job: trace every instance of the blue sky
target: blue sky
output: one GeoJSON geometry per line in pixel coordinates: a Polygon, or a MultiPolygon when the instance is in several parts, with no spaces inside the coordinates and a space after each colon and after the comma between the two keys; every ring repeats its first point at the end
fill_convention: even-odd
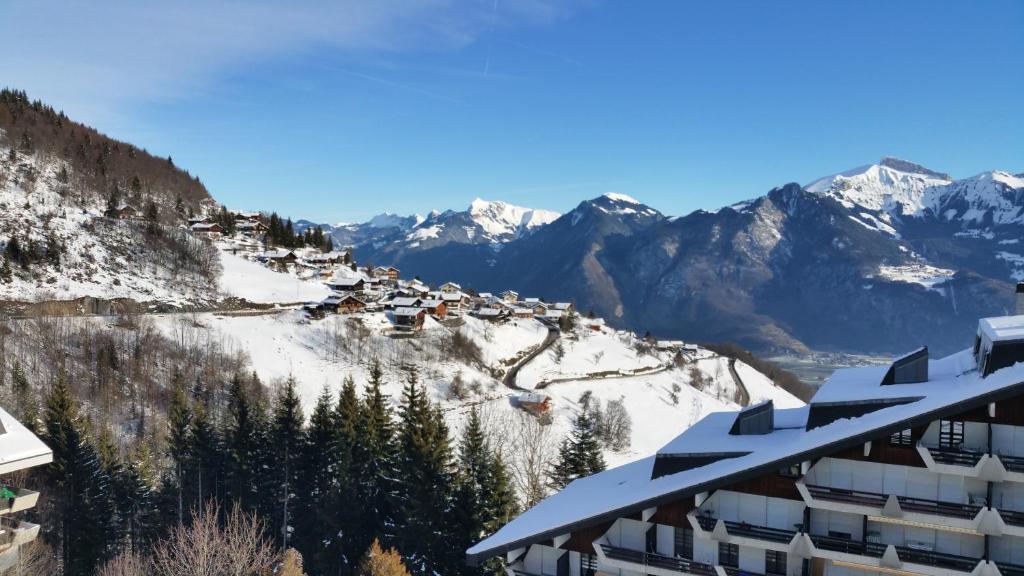
{"type": "Polygon", "coordinates": [[[234,208],[271,210],[324,222],[361,220],[383,211],[406,213],[465,207],[476,196],[566,212],[583,199],[609,191],[628,193],[671,215],[716,207],[761,194],[787,181],[801,182],[894,155],[963,177],[992,168],[1024,172],[1024,1],[682,2],[383,0],[372,2],[128,2],[0,2],[0,36],[8,39],[0,63],[0,83],[21,88],[109,134],[166,156],[201,177],[216,198],[234,208]]]}

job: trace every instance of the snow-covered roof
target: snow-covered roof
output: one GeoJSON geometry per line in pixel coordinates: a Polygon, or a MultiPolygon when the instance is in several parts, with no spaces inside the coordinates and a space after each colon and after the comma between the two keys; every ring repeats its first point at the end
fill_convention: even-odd
{"type": "Polygon", "coordinates": [[[421,301],[420,307],[427,308],[434,308],[444,303],[442,300],[436,299],[426,299],[421,301]]]}
{"type": "Polygon", "coordinates": [[[1020,340],[1024,339],[1024,316],[1004,316],[1006,317],[984,318],[979,323],[980,330],[993,342],[1004,341],[1020,340]]]}
{"type": "Polygon", "coordinates": [[[329,283],[330,285],[343,286],[355,286],[361,282],[366,283],[366,280],[362,278],[347,277],[340,278],[334,277],[329,283]]]}
{"type": "Polygon", "coordinates": [[[553,304],[553,307],[558,310],[566,310],[572,307],[572,303],[562,302],[558,302],[553,304]]]}
{"type": "Polygon", "coordinates": [[[473,558],[484,558],[641,510],[764,474],[798,462],[862,444],[864,441],[1024,393],[1024,362],[982,377],[978,371],[971,349],[929,363],[929,381],[915,384],[881,385],[888,366],[857,368],[837,371],[817,393],[808,407],[775,410],[772,432],[760,435],[729,435],[738,412],[712,413],[665,445],[658,454],[688,454],[729,453],[730,457],[683,471],[652,477],[656,455],[575,481],[561,491],[538,504],[466,552],[473,558]],[[877,409],[862,415],[823,421],[809,427],[816,404],[873,402],[877,409]]]}
{"type": "Polygon", "coordinates": [[[465,296],[461,293],[441,293],[440,296],[441,299],[447,302],[458,302],[465,296]]]}
{"type": "Polygon", "coordinates": [[[403,307],[399,307],[394,310],[394,316],[416,316],[423,312],[422,308],[403,307]]]}
{"type": "Polygon", "coordinates": [[[0,474],[5,474],[28,467],[45,464],[52,461],[52,451],[37,437],[27,428],[6,411],[0,408],[0,474]]]}
{"type": "Polygon", "coordinates": [[[390,305],[397,307],[414,307],[422,301],[418,298],[412,297],[396,297],[391,300],[390,305]]]}
{"type": "Polygon", "coordinates": [[[216,228],[220,228],[220,225],[216,223],[211,223],[199,222],[191,225],[191,229],[195,231],[202,231],[211,229],[216,228]]]}
{"type": "Polygon", "coordinates": [[[476,315],[484,317],[493,316],[500,316],[504,311],[500,309],[488,308],[483,308],[475,311],[476,315]]]}

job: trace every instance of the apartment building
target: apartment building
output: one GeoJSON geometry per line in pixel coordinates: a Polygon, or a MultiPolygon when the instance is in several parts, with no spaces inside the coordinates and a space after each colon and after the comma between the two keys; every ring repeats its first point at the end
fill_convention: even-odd
{"type": "Polygon", "coordinates": [[[39,499],[39,493],[24,485],[26,475],[24,471],[30,468],[46,464],[52,461],[52,451],[28,429],[4,410],[0,408],[0,572],[4,571],[16,560],[19,547],[35,539],[39,532],[39,525],[22,520],[25,511],[34,507],[39,499]]]}
{"type": "Polygon", "coordinates": [[[711,414],[664,446],[657,454],[577,481],[538,504],[468,551],[470,563],[502,555],[510,576],[676,575],[857,576],[868,574],[946,576],[1024,576],[1024,363],[1024,319],[1022,315],[980,320],[974,346],[944,358],[932,359],[926,347],[884,364],[836,371],[806,407],[778,410],[769,402],[733,412],[711,414]]]}

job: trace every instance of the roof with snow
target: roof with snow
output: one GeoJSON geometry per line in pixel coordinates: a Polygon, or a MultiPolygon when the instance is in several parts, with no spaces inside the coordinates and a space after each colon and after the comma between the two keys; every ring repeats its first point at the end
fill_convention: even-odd
{"type": "MultiPolygon", "coordinates": [[[[542,501],[466,552],[471,560],[480,560],[703,492],[768,474],[790,465],[858,446],[870,440],[1024,394],[1024,362],[981,376],[972,348],[929,363],[929,378],[926,382],[882,385],[888,365],[837,370],[806,407],[782,409],[760,406],[747,409],[753,411],[771,410],[766,430],[761,422],[756,433],[735,433],[739,411],[711,413],[668,443],[655,455],[572,482],[562,491],[542,501]]],[[[1014,320],[988,319],[988,324],[1024,322],[1024,315],[1014,320]]]]}
{"type": "Polygon", "coordinates": [[[29,467],[48,463],[52,461],[52,451],[26,427],[7,412],[0,407],[0,474],[7,474],[14,471],[29,467]]]}
{"type": "Polygon", "coordinates": [[[390,305],[397,307],[414,307],[418,305],[422,300],[420,298],[412,297],[396,297],[391,300],[390,305]]]}
{"type": "Polygon", "coordinates": [[[416,316],[424,312],[422,308],[404,307],[399,307],[394,310],[394,316],[416,316]]]}

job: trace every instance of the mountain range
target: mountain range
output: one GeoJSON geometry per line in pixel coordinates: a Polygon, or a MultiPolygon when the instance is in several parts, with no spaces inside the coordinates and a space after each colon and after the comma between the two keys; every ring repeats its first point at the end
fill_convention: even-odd
{"type": "Polygon", "coordinates": [[[837,350],[847,352],[892,353],[924,343],[943,353],[970,345],[960,338],[980,316],[1001,314],[1012,308],[1013,282],[1024,279],[1024,175],[992,170],[963,180],[904,160],[883,157],[879,162],[822,178],[806,185],[787,183],[757,198],[713,211],[702,210],[673,218],[624,194],[608,194],[583,202],[564,215],[476,199],[466,211],[435,212],[425,217],[384,215],[365,223],[326,227],[338,243],[354,246],[359,261],[396,266],[429,282],[454,280],[481,292],[510,288],[535,296],[575,300],[581,310],[591,310],[620,326],[665,337],[704,340],[733,340],[759,351],[837,350]]]}

